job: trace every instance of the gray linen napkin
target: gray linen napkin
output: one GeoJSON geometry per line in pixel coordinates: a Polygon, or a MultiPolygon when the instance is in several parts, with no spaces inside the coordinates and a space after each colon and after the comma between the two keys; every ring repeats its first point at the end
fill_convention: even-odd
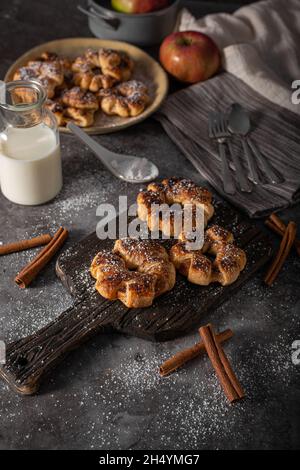
{"type": "Polygon", "coordinates": [[[210,14],[198,19],[194,18],[188,10],[184,9],[179,16],[179,31],[194,30],[207,34],[214,40],[222,52],[222,63],[224,70],[238,77],[250,87],[271,101],[300,115],[300,107],[293,104],[290,98],[291,83],[300,76],[299,46],[300,38],[300,0],[265,0],[241,7],[232,14],[222,13],[210,14]]]}
{"type": "MultiPolygon", "coordinates": [[[[205,82],[196,84],[170,95],[158,112],[155,116],[161,123],[169,136],[180,148],[186,156],[205,179],[225,198],[233,204],[244,210],[252,217],[260,217],[293,204],[300,199],[300,117],[296,114],[273,103],[263,97],[238,78],[226,71],[205,82]],[[224,193],[221,177],[221,166],[216,143],[208,138],[208,118],[210,111],[225,111],[234,102],[238,102],[250,112],[252,127],[251,136],[261,151],[270,162],[284,177],[285,181],[279,185],[266,184],[253,186],[253,192],[249,194],[237,191],[235,195],[231,196],[224,193]]],[[[232,138],[233,150],[238,153],[246,172],[247,168],[239,137],[232,138]]],[[[231,161],[231,166],[234,171],[234,166],[231,161]]]]}

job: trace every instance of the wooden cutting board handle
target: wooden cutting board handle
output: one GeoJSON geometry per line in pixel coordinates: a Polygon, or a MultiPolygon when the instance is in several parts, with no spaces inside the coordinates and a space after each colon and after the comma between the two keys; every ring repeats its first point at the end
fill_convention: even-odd
{"type": "Polygon", "coordinates": [[[97,309],[97,302],[92,310],[91,307],[91,300],[89,299],[77,303],[68,309],[56,319],[46,326],[30,336],[21,339],[7,345],[6,350],[6,364],[0,368],[0,376],[6,380],[10,386],[11,386],[21,394],[28,395],[34,394],[38,390],[40,383],[44,376],[62,360],[66,353],[77,347],[91,336],[100,331],[108,330],[107,317],[103,315],[103,305],[97,309]]]}

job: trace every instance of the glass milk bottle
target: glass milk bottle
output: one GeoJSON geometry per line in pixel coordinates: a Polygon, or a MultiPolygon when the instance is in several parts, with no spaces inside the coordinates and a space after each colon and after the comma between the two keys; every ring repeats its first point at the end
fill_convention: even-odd
{"type": "Polygon", "coordinates": [[[6,198],[15,203],[26,205],[35,205],[42,204],[54,198],[62,188],[62,174],[59,137],[55,116],[43,106],[47,96],[40,82],[33,80],[28,81],[16,81],[5,84],[3,83],[0,90],[0,183],[2,192],[6,198]]]}

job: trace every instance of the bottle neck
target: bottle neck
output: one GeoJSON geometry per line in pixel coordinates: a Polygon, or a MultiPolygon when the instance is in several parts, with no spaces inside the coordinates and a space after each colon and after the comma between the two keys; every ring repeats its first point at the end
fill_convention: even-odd
{"type": "Polygon", "coordinates": [[[33,110],[27,111],[22,111],[0,110],[1,115],[1,119],[5,127],[9,126],[21,128],[32,127],[41,123],[43,119],[43,115],[42,108],[38,108],[33,110]]]}
{"type": "Polygon", "coordinates": [[[46,97],[44,89],[39,82],[33,81],[14,81],[16,82],[11,82],[5,85],[6,91],[4,102],[0,103],[0,112],[1,120],[5,127],[9,126],[23,128],[36,126],[43,121],[43,107],[46,97]]]}

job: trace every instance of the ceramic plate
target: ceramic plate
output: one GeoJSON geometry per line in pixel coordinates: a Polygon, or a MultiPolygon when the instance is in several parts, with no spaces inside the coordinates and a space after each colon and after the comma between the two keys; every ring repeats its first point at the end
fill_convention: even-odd
{"type": "MultiPolygon", "coordinates": [[[[157,110],[166,96],[168,89],[168,79],[166,74],[160,65],[155,60],[142,50],[128,43],[94,38],[71,38],[65,39],[57,40],[42,44],[30,50],[17,59],[7,72],[5,77],[5,81],[11,81],[16,70],[31,60],[35,59],[40,56],[42,52],[47,51],[74,58],[84,53],[85,50],[89,48],[96,49],[102,47],[114,49],[126,52],[133,60],[135,65],[132,79],[140,80],[144,82],[148,87],[151,100],[151,104],[139,116],[130,118],[122,118],[118,116],[108,116],[101,111],[96,112],[93,127],[85,128],[85,131],[91,134],[101,134],[113,132],[133,125],[144,120],[157,110]]],[[[68,129],[60,126],[60,132],[69,133],[68,129]]]]}

